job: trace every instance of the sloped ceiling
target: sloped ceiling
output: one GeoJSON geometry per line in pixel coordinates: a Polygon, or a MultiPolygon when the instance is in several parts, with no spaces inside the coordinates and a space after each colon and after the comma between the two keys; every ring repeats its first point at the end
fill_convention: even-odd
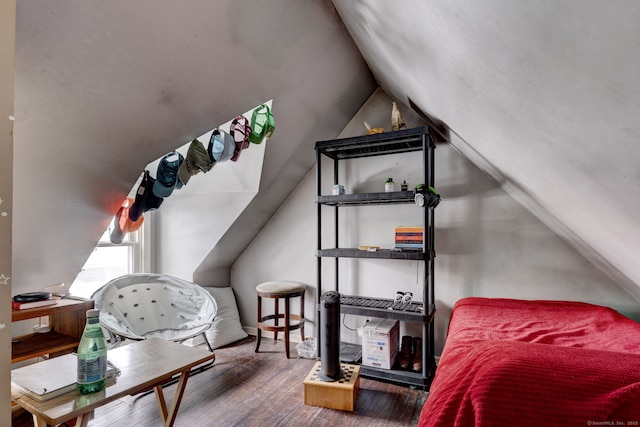
{"type": "MultiPolygon", "coordinates": [[[[640,206],[640,120],[640,58],[640,3],[634,0],[607,3],[595,0],[541,2],[420,0],[394,2],[376,0],[287,1],[119,0],[106,2],[21,0],[17,5],[14,178],[13,292],[40,288],[56,281],[72,281],[114,212],[146,163],[262,102],[273,98],[278,128],[267,149],[259,199],[243,221],[233,226],[247,242],[313,164],[313,141],[336,136],[378,84],[394,98],[444,123],[462,142],[457,148],[503,183],[506,189],[637,297],[640,274],[635,258],[640,246],[640,230],[636,219],[640,206]]],[[[226,239],[233,255],[242,249],[226,239]]]]}
{"type": "Polygon", "coordinates": [[[330,1],[259,1],[157,0],[92,2],[68,0],[43,3],[37,0],[25,0],[17,3],[14,158],[13,293],[37,290],[57,282],[71,284],[117,209],[147,163],[272,98],[277,130],[266,148],[261,186],[264,204],[256,207],[264,218],[277,208],[313,164],[312,143],[318,139],[335,137],[377,86],[330,1]]]}
{"type": "Polygon", "coordinates": [[[639,296],[640,272],[636,258],[640,248],[640,228],[638,221],[640,201],[640,86],[637,81],[640,74],[640,3],[632,0],[607,3],[596,0],[575,0],[546,2],[493,0],[476,2],[443,0],[390,2],[382,0],[334,0],[334,4],[378,82],[393,97],[443,122],[466,143],[456,147],[499,180],[518,199],[634,295],[639,296]]]}

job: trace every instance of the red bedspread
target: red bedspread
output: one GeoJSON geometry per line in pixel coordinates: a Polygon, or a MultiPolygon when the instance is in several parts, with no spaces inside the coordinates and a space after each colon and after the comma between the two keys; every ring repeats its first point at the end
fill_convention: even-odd
{"type": "Polygon", "coordinates": [[[507,299],[465,298],[457,302],[452,312],[447,340],[418,426],[547,426],[640,425],[640,325],[609,308],[576,302],[511,300],[507,299]]]}

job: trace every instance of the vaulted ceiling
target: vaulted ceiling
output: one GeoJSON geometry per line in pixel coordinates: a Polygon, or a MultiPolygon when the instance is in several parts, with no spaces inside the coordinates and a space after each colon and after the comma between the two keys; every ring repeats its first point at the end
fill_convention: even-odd
{"type": "Polygon", "coordinates": [[[502,183],[504,188],[624,286],[637,295],[640,273],[635,260],[640,244],[636,215],[640,208],[640,85],[636,84],[640,71],[640,3],[631,0],[605,4],[596,0],[543,2],[416,0],[253,1],[161,0],[90,2],[75,0],[42,1],[22,0],[17,3],[14,176],[14,252],[13,283],[38,288],[52,278],[71,282],[145,164],[266,100],[273,99],[278,130],[266,148],[260,196],[253,208],[232,227],[243,231],[242,238],[228,243],[226,264],[259,229],[313,165],[313,141],[335,137],[378,85],[394,98],[460,137],[457,148],[502,183]]]}
{"type": "Polygon", "coordinates": [[[635,258],[640,248],[640,228],[637,217],[640,208],[640,86],[637,82],[640,75],[640,3],[631,0],[611,3],[570,0],[547,2],[512,2],[505,0],[467,1],[408,1],[402,2],[334,0],[336,7],[378,82],[393,97],[441,120],[464,141],[457,148],[503,183],[504,187],[539,217],[637,297],[640,284],[640,269],[635,258]]]}
{"type": "MultiPolygon", "coordinates": [[[[255,234],[314,164],[313,141],[335,137],[377,86],[366,65],[330,2],[253,1],[161,0],[91,2],[68,0],[45,3],[29,0],[17,2],[14,177],[13,276],[14,292],[39,289],[54,282],[71,283],[119,206],[147,163],[272,98],[277,130],[265,148],[259,203],[253,205],[240,229],[255,234]]],[[[239,237],[230,242],[238,252],[239,237]]]]}

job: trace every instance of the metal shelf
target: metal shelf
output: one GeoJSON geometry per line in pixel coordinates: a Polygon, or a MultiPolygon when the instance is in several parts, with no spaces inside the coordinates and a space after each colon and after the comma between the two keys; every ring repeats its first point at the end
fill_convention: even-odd
{"type": "Polygon", "coordinates": [[[431,384],[435,371],[435,362],[433,359],[425,372],[418,372],[396,369],[391,369],[391,370],[373,367],[364,365],[360,365],[360,375],[368,378],[414,386],[424,390],[428,390],[431,384]]]}
{"type": "Polygon", "coordinates": [[[435,145],[434,139],[430,134],[428,126],[405,130],[353,137],[347,138],[316,142],[316,150],[320,153],[334,160],[339,160],[353,158],[419,151],[423,149],[422,140],[423,136],[427,134],[430,144],[435,145]]]}
{"type": "Polygon", "coordinates": [[[325,195],[317,196],[316,202],[328,206],[355,206],[376,204],[409,204],[414,203],[414,195],[413,191],[400,191],[396,192],[387,192],[365,193],[338,195],[325,195]]]}
{"type": "Polygon", "coordinates": [[[365,297],[357,296],[341,295],[340,304],[340,309],[341,313],[382,318],[388,318],[402,321],[427,323],[431,321],[435,313],[435,307],[431,306],[425,313],[423,302],[412,302],[408,304],[395,303],[394,300],[365,297]]]}
{"type": "Polygon", "coordinates": [[[352,258],[386,259],[409,260],[426,260],[430,259],[427,253],[420,250],[407,250],[379,249],[375,251],[362,250],[355,248],[332,248],[328,249],[316,250],[316,256],[321,257],[352,258]]]}
{"type": "MultiPolygon", "coordinates": [[[[420,208],[423,228],[422,248],[414,250],[379,249],[374,251],[362,250],[355,248],[339,248],[338,207],[414,204],[414,191],[383,192],[334,195],[323,195],[322,160],[328,158],[333,161],[333,185],[340,183],[338,162],[343,160],[399,153],[420,152],[423,167],[421,181],[426,186],[435,186],[434,163],[435,141],[428,127],[422,127],[392,132],[315,142],[317,190],[316,194],[317,222],[317,256],[318,315],[320,315],[320,300],[323,290],[323,259],[327,257],[335,258],[334,279],[335,291],[340,292],[339,258],[410,260],[420,261],[424,263],[422,296],[415,295],[424,302],[412,302],[404,306],[392,300],[359,296],[341,295],[340,313],[390,319],[421,324],[423,341],[422,372],[417,372],[400,369],[384,369],[361,365],[361,376],[428,389],[435,371],[434,354],[434,322],[435,308],[433,271],[435,254],[433,242],[434,238],[434,209],[420,208]],[[333,242],[334,248],[322,248],[323,238],[327,234],[322,229],[322,210],[333,211],[333,242]]],[[[322,338],[318,329],[318,355],[320,356],[322,338]]]]}

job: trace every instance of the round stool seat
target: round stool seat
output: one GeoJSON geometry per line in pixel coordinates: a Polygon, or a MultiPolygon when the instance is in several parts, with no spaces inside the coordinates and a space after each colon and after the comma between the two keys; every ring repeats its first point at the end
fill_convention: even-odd
{"type": "Polygon", "coordinates": [[[286,357],[289,358],[289,335],[290,331],[300,329],[301,336],[301,340],[304,341],[304,298],[306,285],[302,283],[290,281],[267,281],[256,286],[258,316],[257,329],[256,352],[258,352],[261,341],[262,331],[274,332],[274,340],[277,340],[278,332],[284,332],[284,340],[286,357]],[[274,299],[274,310],[273,314],[263,315],[262,308],[262,298],[274,299]],[[300,298],[300,309],[299,313],[292,313],[290,309],[290,300],[294,298],[300,298]],[[284,313],[280,313],[279,301],[283,299],[284,307],[284,313]],[[278,323],[282,320],[283,324],[278,323]]]}
{"type": "Polygon", "coordinates": [[[261,293],[270,294],[276,294],[285,295],[295,293],[302,291],[306,289],[306,285],[301,283],[288,281],[269,281],[260,284],[256,286],[256,291],[261,293]]]}

